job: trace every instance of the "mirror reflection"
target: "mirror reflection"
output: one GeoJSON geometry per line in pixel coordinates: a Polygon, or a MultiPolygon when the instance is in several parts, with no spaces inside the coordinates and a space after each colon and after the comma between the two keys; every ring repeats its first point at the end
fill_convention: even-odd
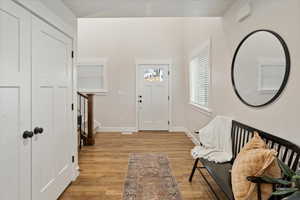
{"type": "Polygon", "coordinates": [[[285,78],[289,71],[289,61],[286,59],[288,56],[287,48],[283,48],[285,44],[280,36],[272,32],[261,30],[263,31],[257,31],[247,36],[240,45],[236,53],[233,65],[233,83],[237,94],[242,101],[248,105],[258,107],[272,102],[279,95],[285,84],[285,78]]]}

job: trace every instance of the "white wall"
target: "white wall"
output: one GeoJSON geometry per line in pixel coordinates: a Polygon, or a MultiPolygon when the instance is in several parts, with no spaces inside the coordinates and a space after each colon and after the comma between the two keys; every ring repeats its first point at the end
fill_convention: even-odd
{"type": "Polygon", "coordinates": [[[228,46],[228,51],[230,56],[223,68],[224,77],[222,82],[225,84],[224,90],[219,91],[222,98],[216,104],[218,113],[234,116],[238,120],[254,126],[258,128],[290,140],[300,144],[299,129],[299,115],[300,103],[299,99],[300,71],[299,64],[300,66],[300,36],[300,0],[251,0],[252,4],[253,12],[251,16],[241,23],[236,22],[236,14],[245,1],[239,1],[228,11],[224,17],[224,29],[228,46]],[[289,48],[291,55],[291,72],[289,81],[287,87],[281,96],[276,102],[269,106],[257,109],[250,108],[242,104],[233,93],[230,81],[230,70],[231,58],[238,43],[246,34],[254,30],[263,28],[273,30],[281,35],[285,40],[289,48]],[[226,106],[221,105],[225,100],[226,106]]]}
{"type": "Polygon", "coordinates": [[[59,0],[12,0],[20,4],[31,11],[32,12],[42,18],[46,21],[53,25],[67,34],[71,37],[74,38],[76,37],[76,18],[74,14],[59,0]]]}
{"type": "MultiPolygon", "coordinates": [[[[251,16],[244,21],[240,23],[236,20],[237,14],[240,8],[247,0],[242,0],[236,2],[226,14],[223,19],[223,31],[221,27],[215,24],[205,31],[201,29],[202,24],[200,20],[195,20],[189,27],[190,30],[185,37],[186,43],[185,48],[187,54],[198,45],[202,45],[198,34],[205,32],[206,35],[212,35],[212,41],[213,45],[212,54],[213,70],[212,105],[213,115],[217,114],[230,116],[237,120],[271,133],[290,140],[300,145],[299,128],[299,115],[300,103],[299,99],[300,71],[300,45],[300,23],[300,0],[252,0],[251,3],[253,11],[251,16]],[[285,40],[289,48],[291,55],[291,72],[289,81],[285,90],[279,99],[274,103],[266,107],[256,109],[248,107],[239,100],[234,93],[231,82],[231,63],[234,52],[240,41],[249,33],[258,29],[270,29],[275,31],[281,35],[285,40]]],[[[187,127],[191,130],[201,127],[209,118],[199,112],[192,110],[191,106],[187,105],[186,113],[187,119],[187,127]]]]}
{"type": "Polygon", "coordinates": [[[76,23],[77,25],[77,19],[73,12],[67,7],[65,5],[61,0],[40,0],[41,2],[55,14],[62,19],[67,23],[73,26],[73,28],[76,23]]]}
{"type": "Polygon", "coordinates": [[[108,129],[113,129],[117,127],[123,127],[136,128],[136,113],[135,108],[136,104],[135,87],[135,59],[172,59],[173,63],[172,84],[172,94],[173,105],[172,126],[177,127],[183,127],[185,123],[184,111],[185,89],[184,91],[183,61],[182,18],[116,18],[112,19],[79,19],[78,24],[78,39],[79,59],[83,59],[93,57],[107,58],[108,83],[108,87],[109,93],[105,96],[95,96],[95,119],[108,129]]]}
{"type": "Polygon", "coordinates": [[[185,84],[187,95],[185,100],[186,104],[185,108],[186,112],[186,127],[189,131],[193,131],[198,129],[206,125],[217,112],[215,104],[220,103],[218,100],[220,98],[219,91],[224,89],[222,82],[224,78],[223,76],[222,69],[225,67],[224,62],[228,56],[226,46],[222,24],[222,18],[186,18],[184,25],[184,43],[185,65],[185,77],[186,81],[185,84]],[[211,41],[211,90],[209,98],[209,106],[212,112],[208,113],[189,104],[189,77],[189,73],[188,67],[189,63],[189,59],[209,38],[211,41]]]}

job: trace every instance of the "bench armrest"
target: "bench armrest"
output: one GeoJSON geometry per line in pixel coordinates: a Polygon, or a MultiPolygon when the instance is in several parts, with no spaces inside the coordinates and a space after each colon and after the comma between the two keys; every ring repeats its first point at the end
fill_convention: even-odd
{"type": "Polygon", "coordinates": [[[273,184],[265,181],[265,179],[264,181],[262,177],[249,176],[248,178],[247,176],[247,180],[253,183],[264,184],[273,184]]]}

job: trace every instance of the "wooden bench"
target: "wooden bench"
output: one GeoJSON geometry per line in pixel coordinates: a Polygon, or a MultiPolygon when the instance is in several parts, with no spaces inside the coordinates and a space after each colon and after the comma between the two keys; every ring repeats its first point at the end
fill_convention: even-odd
{"type": "MultiPolygon", "coordinates": [[[[225,163],[217,163],[211,162],[201,158],[196,159],[190,176],[189,181],[192,182],[193,176],[196,170],[197,169],[215,195],[217,199],[220,199],[207,179],[203,174],[202,170],[207,170],[208,172],[215,181],[219,187],[224,193],[227,198],[231,200],[234,200],[234,196],[232,191],[231,182],[231,169],[234,161],[238,154],[246,143],[254,136],[254,132],[258,132],[262,139],[264,139],[266,143],[270,148],[275,149],[278,153],[278,158],[289,166],[293,170],[299,169],[300,147],[288,141],[273,135],[264,132],[236,121],[233,121],[231,133],[233,157],[232,161],[225,163]],[[199,160],[202,164],[200,167],[198,166],[199,160]]],[[[260,185],[263,181],[258,178],[254,177],[248,177],[248,180],[253,182],[257,184],[258,195],[258,199],[261,199],[260,185]]]]}

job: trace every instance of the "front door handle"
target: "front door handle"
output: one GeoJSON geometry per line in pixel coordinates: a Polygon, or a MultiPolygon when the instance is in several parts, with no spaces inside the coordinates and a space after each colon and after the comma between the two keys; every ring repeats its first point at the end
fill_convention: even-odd
{"type": "Polygon", "coordinates": [[[23,138],[25,139],[30,138],[32,138],[34,134],[32,131],[25,131],[23,134],[23,138]]]}
{"type": "Polygon", "coordinates": [[[43,132],[43,128],[37,127],[34,129],[34,134],[37,135],[38,134],[42,134],[43,132]]]}

